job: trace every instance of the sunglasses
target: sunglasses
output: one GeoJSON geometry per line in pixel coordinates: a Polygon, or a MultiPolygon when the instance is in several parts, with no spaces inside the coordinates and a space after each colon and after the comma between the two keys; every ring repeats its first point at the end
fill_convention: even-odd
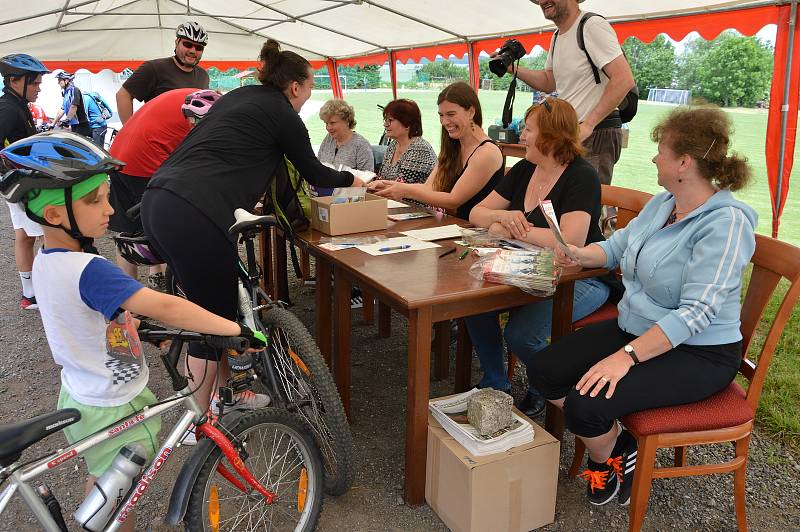
{"type": "Polygon", "coordinates": [[[190,41],[182,40],[181,42],[182,46],[188,49],[194,49],[198,51],[199,52],[203,52],[205,45],[200,44],[190,41]]]}
{"type": "Polygon", "coordinates": [[[548,113],[552,113],[552,108],[547,98],[543,98],[543,99],[539,101],[536,105],[542,105],[546,109],[548,113]]]}

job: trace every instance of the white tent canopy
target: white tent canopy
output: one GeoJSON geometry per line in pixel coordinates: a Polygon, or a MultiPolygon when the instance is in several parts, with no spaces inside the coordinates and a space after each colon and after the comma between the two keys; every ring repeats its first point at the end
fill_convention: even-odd
{"type": "MultiPolygon", "coordinates": [[[[29,53],[44,61],[136,61],[172,55],[175,26],[187,20],[198,20],[210,33],[209,45],[204,54],[204,61],[233,61],[252,60],[266,38],[271,37],[310,60],[353,57],[395,50],[476,41],[492,37],[550,31],[554,25],[543,17],[541,9],[529,0],[502,0],[490,3],[482,0],[263,0],[39,0],[24,2],[4,0],[0,23],[0,56],[17,52],[29,53]]],[[[581,9],[600,12],[613,21],[648,19],[782,3],[777,1],[721,0],[586,0],[581,9]]]]}

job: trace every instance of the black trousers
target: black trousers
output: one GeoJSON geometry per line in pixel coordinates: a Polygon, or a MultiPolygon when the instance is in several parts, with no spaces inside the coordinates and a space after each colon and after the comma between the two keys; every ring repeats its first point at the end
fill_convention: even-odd
{"type": "MultiPolygon", "coordinates": [[[[238,255],[236,246],[221,229],[204,214],[185,200],[167,190],[148,188],[142,198],[141,220],[148,239],[157,252],[168,264],[189,300],[213,313],[233,321],[237,321],[238,299],[237,284],[238,255]]],[[[222,352],[201,344],[191,343],[187,353],[197,358],[220,361],[222,352]]]]}
{"type": "Polygon", "coordinates": [[[549,400],[565,398],[564,411],[566,425],[573,434],[585,437],[596,437],[608,432],[616,419],[633,412],[659,407],[690,403],[706,398],[726,387],[735,377],[741,361],[741,341],[729,344],[706,346],[680,345],[654,358],[632,367],[618,383],[614,395],[609,399],[605,398],[606,387],[595,397],[580,394],[574,387],[584,374],[596,363],[620,349],[636,337],[619,329],[616,318],[586,327],[560,339],[540,352],[527,367],[528,376],[533,385],[549,400]]]}

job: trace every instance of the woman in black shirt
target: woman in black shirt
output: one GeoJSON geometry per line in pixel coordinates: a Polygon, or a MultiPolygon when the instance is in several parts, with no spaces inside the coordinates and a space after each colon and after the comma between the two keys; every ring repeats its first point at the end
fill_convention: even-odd
{"type": "Polygon", "coordinates": [[[379,195],[396,200],[410,199],[433,206],[455,211],[458,217],[467,219],[472,208],[489,194],[503,175],[503,159],[500,150],[488,137],[481,127],[482,115],[480,103],[474,89],[464,82],[456,82],[445,88],[438,96],[439,115],[441,124],[441,145],[437,163],[425,183],[414,184],[380,180],[371,182],[370,188],[379,195]]]}
{"type": "MultiPolygon", "coordinates": [[[[141,216],[145,232],[158,253],[166,260],[190,300],[218,315],[235,320],[237,315],[237,243],[227,233],[234,221],[233,211],[237,208],[252,210],[264,193],[285,155],[311,184],[322,187],[364,186],[363,182],[348,172],[338,172],[322,165],[314,155],[306,128],[297,112],[309,98],[313,84],[313,70],[309,62],[294,52],[281,51],[277,42],[269,40],[261,50],[262,69],[258,76],[262,84],[243,87],[224,95],[155,173],[143,195],[141,216]]],[[[199,380],[206,374],[205,359],[209,361],[208,374],[196,396],[201,403],[209,401],[221,353],[201,345],[191,345],[189,351],[188,365],[192,375],[199,380]]],[[[238,399],[242,407],[264,407],[266,398],[249,395],[238,399]]],[[[200,381],[191,383],[194,389],[200,381]]]]}
{"type": "MultiPolygon", "coordinates": [[[[600,183],[596,170],[580,156],[583,152],[578,136],[579,128],[575,110],[564,100],[549,98],[526,111],[522,143],[526,145],[526,158],[515,165],[490,194],[471,211],[470,221],[477,226],[489,228],[491,232],[545,247],[555,247],[556,243],[539,206],[539,199],[551,202],[565,241],[580,246],[604,239],[599,227],[600,205],[600,183]]],[[[509,349],[526,364],[548,343],[552,318],[552,300],[545,300],[511,310],[508,322],[502,334],[496,312],[469,317],[465,321],[485,374],[478,386],[509,391],[511,386],[504,368],[503,335],[509,349]]],[[[597,279],[587,279],[575,282],[573,320],[581,319],[601,306],[608,297],[609,288],[597,279]]],[[[537,391],[529,386],[528,393],[519,406],[526,414],[536,415],[543,409],[545,401],[537,391]]]]}

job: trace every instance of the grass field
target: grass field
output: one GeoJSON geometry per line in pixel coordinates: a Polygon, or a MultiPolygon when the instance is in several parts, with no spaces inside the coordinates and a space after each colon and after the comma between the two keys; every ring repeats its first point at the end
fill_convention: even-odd
{"type": "MultiPolygon", "coordinates": [[[[771,201],[768,188],[764,148],[767,114],[766,110],[734,109],[728,111],[735,125],[734,148],[748,157],[754,169],[755,178],[748,188],[737,193],[738,197],[756,209],[759,215],[758,233],[771,234],[771,201]]],[[[655,193],[661,190],[657,184],[655,166],[650,162],[656,151],[656,147],[649,137],[652,128],[660,118],[672,108],[641,101],[637,115],[631,123],[629,147],[623,151],[620,161],[615,168],[614,184],[655,193]]],[[[391,91],[358,91],[354,90],[346,93],[346,100],[355,107],[358,124],[356,130],[372,142],[377,143],[383,131],[382,118],[376,106],[391,101],[391,91]]],[[[800,148],[796,151],[792,177],[794,184],[790,190],[780,229],[780,239],[800,245],[800,217],[794,215],[794,208],[800,207],[800,148]]],[[[438,151],[440,130],[436,103],[437,91],[400,91],[398,96],[416,100],[423,113],[424,136],[438,151]]],[[[479,96],[482,103],[485,129],[499,119],[506,94],[500,91],[480,91],[479,96]]],[[[312,116],[307,122],[313,145],[320,144],[325,135],[324,125],[316,116],[312,116]]],[[[530,101],[530,93],[518,93],[514,111],[514,116],[522,116],[530,101]]],[[[330,91],[315,91],[311,99],[322,102],[330,98],[330,91]]]]}
{"type": "MultiPolygon", "coordinates": [[[[800,452],[800,306],[796,306],[777,351],[764,390],[758,416],[759,425],[800,452]]],[[[767,115],[766,110],[727,109],[735,125],[734,149],[748,157],[754,169],[755,178],[748,188],[738,193],[738,197],[756,209],[759,215],[758,232],[769,235],[771,231],[771,201],[768,188],[764,150],[767,115]]],[[[631,188],[653,192],[661,191],[656,181],[656,172],[651,160],[657,149],[649,136],[651,129],[670,107],[641,102],[637,116],[631,124],[629,147],[623,151],[620,161],[615,169],[614,184],[631,188]]],[[[373,142],[377,142],[382,134],[382,117],[376,105],[388,103],[392,93],[385,91],[350,91],[344,96],[355,108],[358,121],[357,131],[373,142]]],[[[800,205],[800,149],[795,154],[795,162],[792,175],[794,186],[790,191],[780,230],[780,239],[800,246],[800,218],[795,211],[800,205]]],[[[417,100],[423,114],[424,137],[438,150],[440,130],[436,104],[437,91],[401,91],[398,96],[417,100]]],[[[483,109],[485,129],[500,117],[506,93],[496,91],[481,91],[479,95],[483,109]]],[[[315,115],[306,121],[314,145],[320,144],[325,135],[324,125],[315,115]]],[[[530,95],[519,92],[514,115],[521,116],[530,102],[530,95]]],[[[330,91],[315,91],[312,98],[320,102],[330,99],[330,91]]],[[[766,314],[770,318],[775,314],[777,307],[774,300],[766,314]]],[[[759,346],[766,331],[762,331],[755,343],[759,346]]],[[[781,286],[779,291],[783,293],[787,287],[781,286]]]]}

